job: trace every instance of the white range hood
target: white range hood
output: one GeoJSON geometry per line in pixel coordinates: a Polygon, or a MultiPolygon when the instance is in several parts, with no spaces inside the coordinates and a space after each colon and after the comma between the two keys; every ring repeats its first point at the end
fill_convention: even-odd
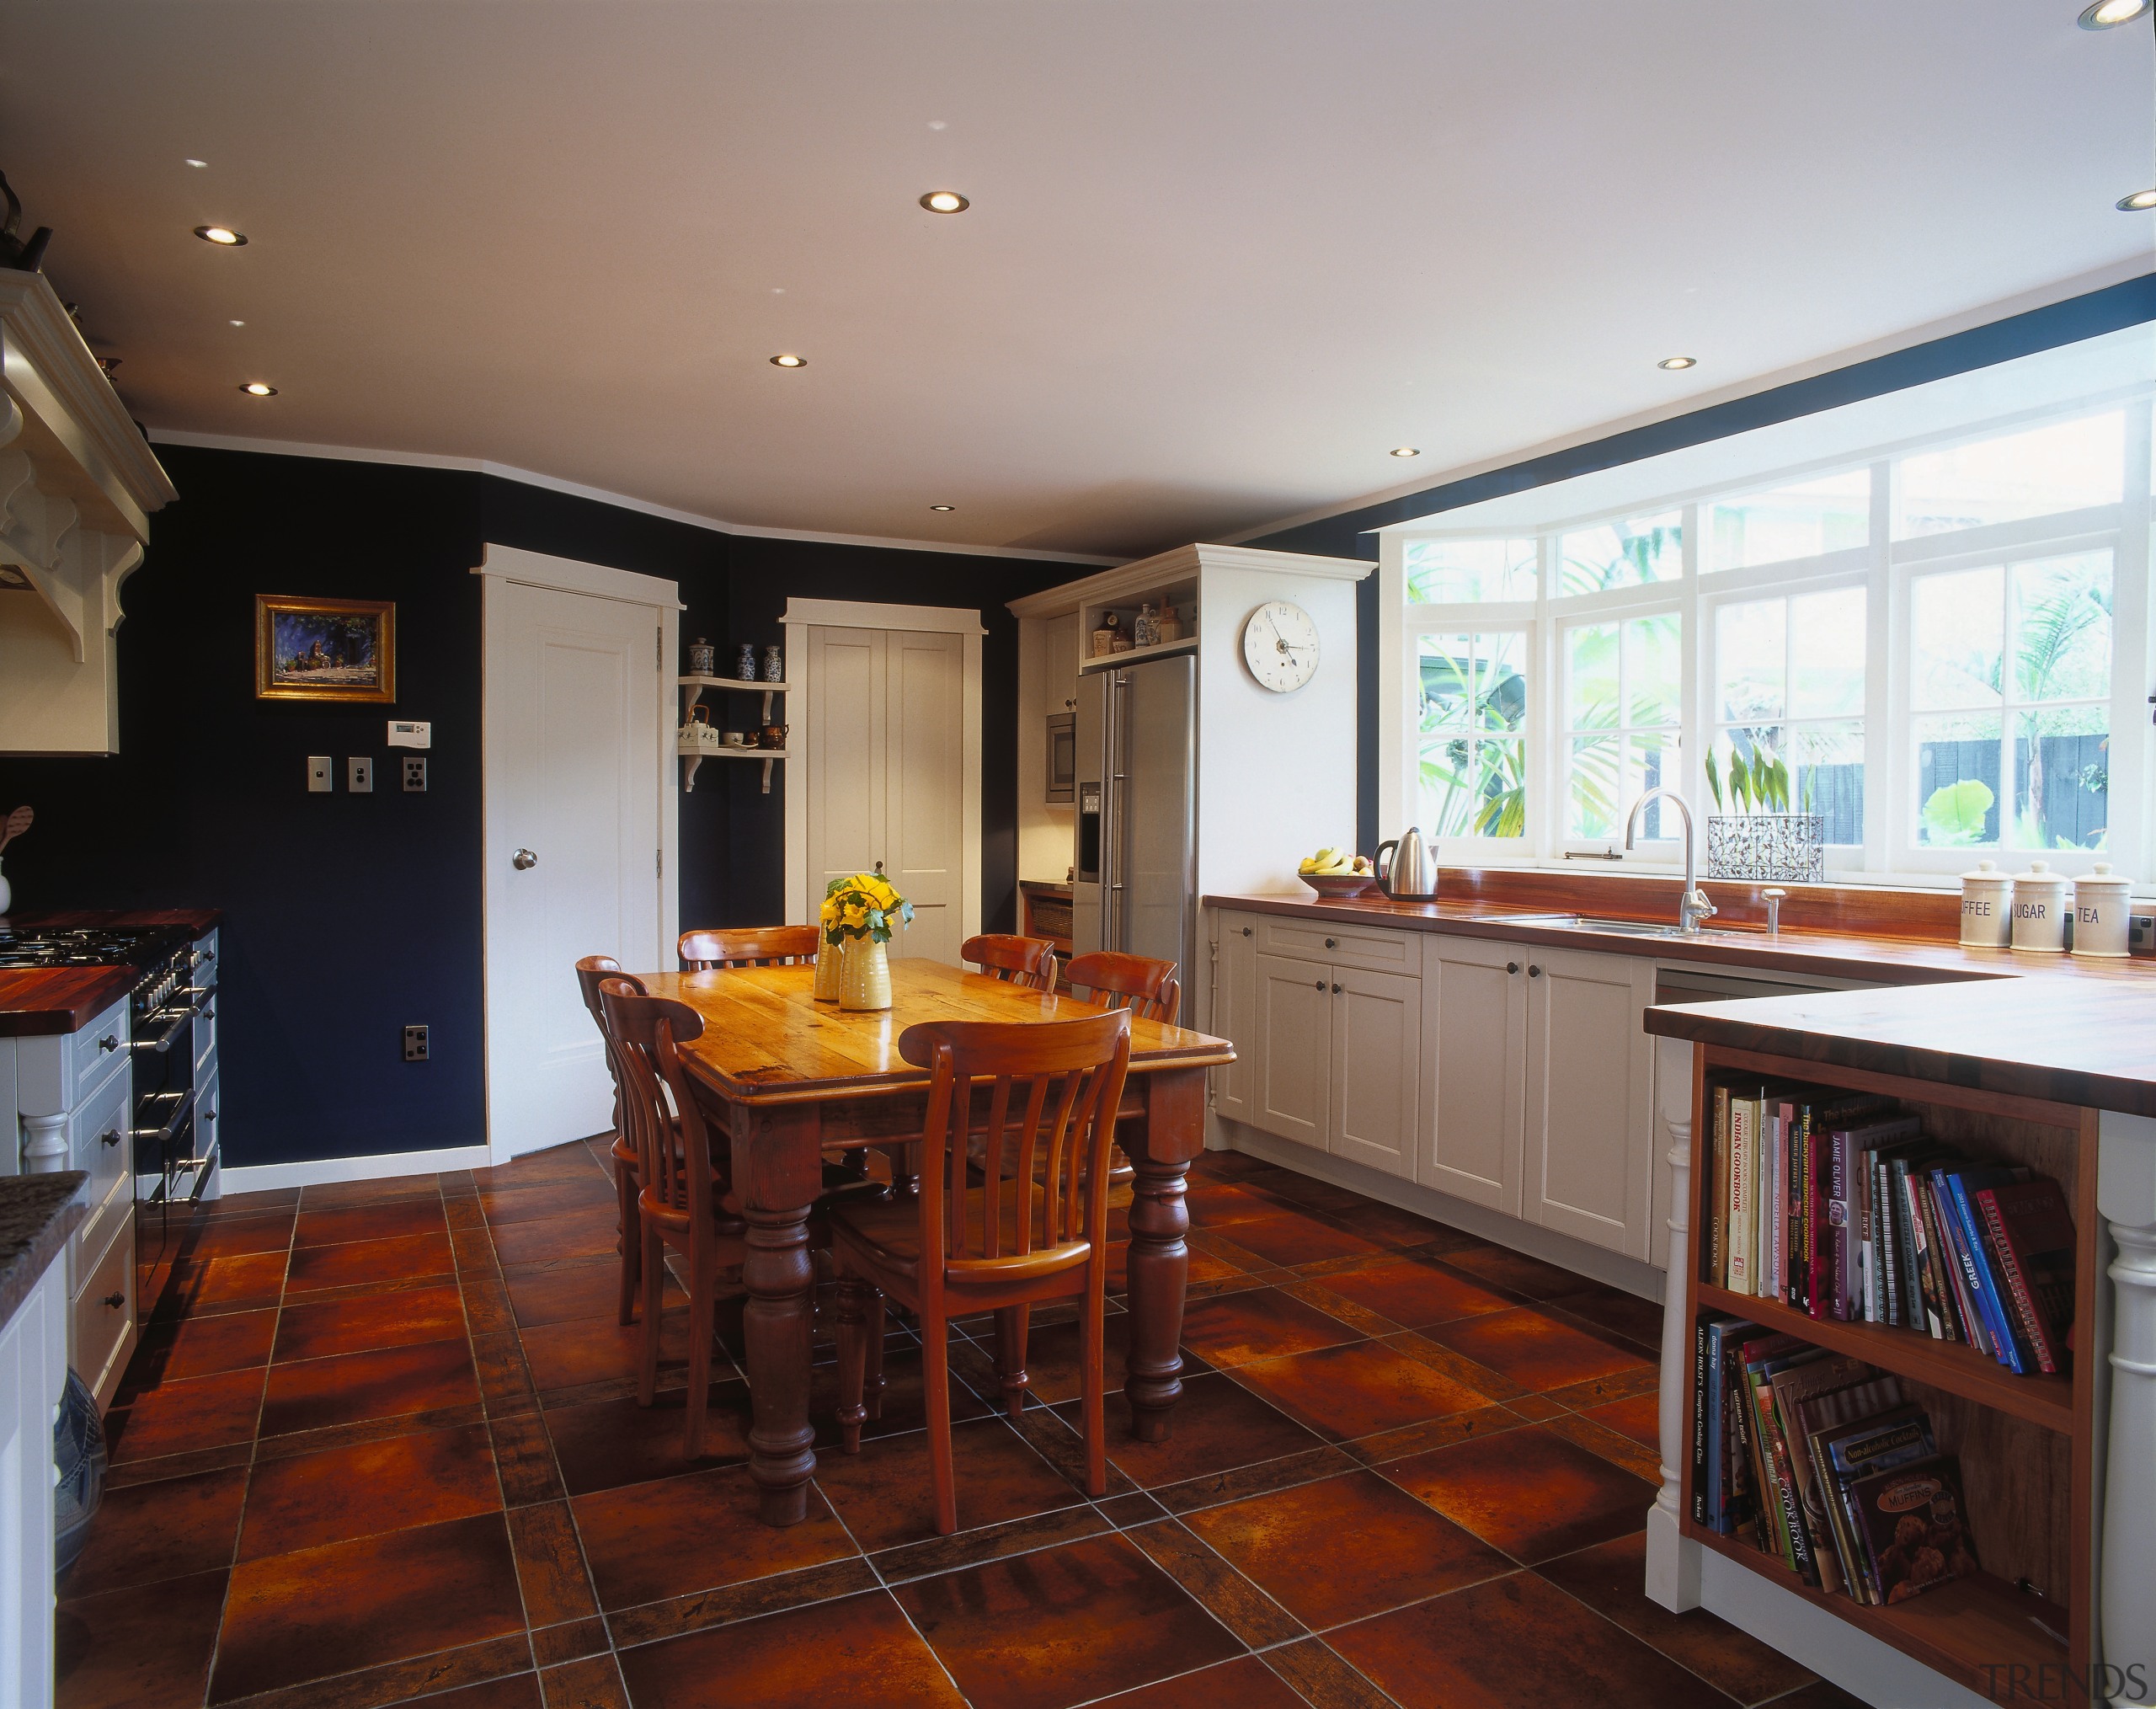
{"type": "Polygon", "coordinates": [[[150,513],[177,497],[176,492],[42,274],[0,269],[0,754],[83,755],[117,752],[119,734],[114,633],[120,620],[120,584],[142,558],[150,513]]]}

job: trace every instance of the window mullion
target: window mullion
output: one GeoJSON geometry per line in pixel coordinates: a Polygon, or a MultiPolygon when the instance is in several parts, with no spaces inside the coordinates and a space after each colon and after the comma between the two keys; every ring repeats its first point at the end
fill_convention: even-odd
{"type": "Polygon", "coordinates": [[[1863,813],[1861,868],[1874,873],[1893,868],[1913,817],[1905,797],[1912,785],[1906,648],[1897,656],[1892,637],[1908,634],[1907,577],[1897,586],[1891,560],[1892,466],[1883,462],[1872,465],[1867,590],[1864,748],[1866,785],[1863,813]]]}

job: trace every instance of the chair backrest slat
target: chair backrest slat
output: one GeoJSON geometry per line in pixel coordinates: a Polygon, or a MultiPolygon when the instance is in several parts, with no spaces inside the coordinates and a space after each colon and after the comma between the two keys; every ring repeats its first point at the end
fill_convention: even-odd
{"type": "Polygon", "coordinates": [[[624,1127],[636,1144],[644,1193],[655,1205],[690,1219],[692,1242],[712,1236],[711,1138],[680,1060],[678,1046],[695,1040],[704,1029],[696,1011],[675,1000],[645,996],[636,980],[619,977],[600,983],[601,1007],[609,1042],[620,1066],[624,1127]]]}
{"type": "Polygon", "coordinates": [[[755,927],[695,930],[681,933],[676,947],[683,970],[699,971],[741,966],[767,966],[814,961],[818,951],[818,928],[812,924],[755,927]]]}
{"type": "Polygon", "coordinates": [[[622,971],[619,962],[609,956],[597,955],[582,958],[574,964],[582,997],[601,1035],[608,1071],[615,1090],[614,1124],[616,1133],[626,1136],[622,1073],[602,1010],[601,985],[609,978],[624,981],[640,995],[647,990],[640,980],[622,971]]]}
{"type": "Polygon", "coordinates": [[[1090,994],[1090,1001],[1107,1007],[1127,1007],[1138,1016],[1168,1025],[1177,1024],[1181,991],[1175,962],[1111,951],[1096,951],[1075,957],[1068,964],[1065,975],[1073,988],[1090,994]]]}
{"type": "Polygon", "coordinates": [[[1047,940],[1010,934],[993,933],[972,936],[960,945],[960,959],[979,965],[983,972],[1002,981],[1051,992],[1056,985],[1055,946],[1047,940]]]}

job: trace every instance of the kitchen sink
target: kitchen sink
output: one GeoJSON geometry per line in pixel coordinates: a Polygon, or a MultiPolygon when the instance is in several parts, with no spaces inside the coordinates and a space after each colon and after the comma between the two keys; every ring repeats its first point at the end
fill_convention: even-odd
{"type": "MultiPolygon", "coordinates": [[[[1585,931],[1643,937],[1679,938],[1687,936],[1676,925],[1579,915],[1574,912],[1518,913],[1492,917],[1492,923],[1585,931]]],[[[1737,929],[1702,927],[1692,936],[1709,937],[1730,935],[1737,929]]]]}

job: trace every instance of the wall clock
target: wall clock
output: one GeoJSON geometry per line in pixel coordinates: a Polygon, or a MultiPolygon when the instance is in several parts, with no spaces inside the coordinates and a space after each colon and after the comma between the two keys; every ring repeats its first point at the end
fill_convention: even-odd
{"type": "Polygon", "coordinates": [[[1289,693],[1302,686],[1313,677],[1319,662],[1319,635],[1311,617],[1298,606],[1288,601],[1272,601],[1261,606],[1247,619],[1243,632],[1243,648],[1246,665],[1257,684],[1277,693],[1289,693]]]}

